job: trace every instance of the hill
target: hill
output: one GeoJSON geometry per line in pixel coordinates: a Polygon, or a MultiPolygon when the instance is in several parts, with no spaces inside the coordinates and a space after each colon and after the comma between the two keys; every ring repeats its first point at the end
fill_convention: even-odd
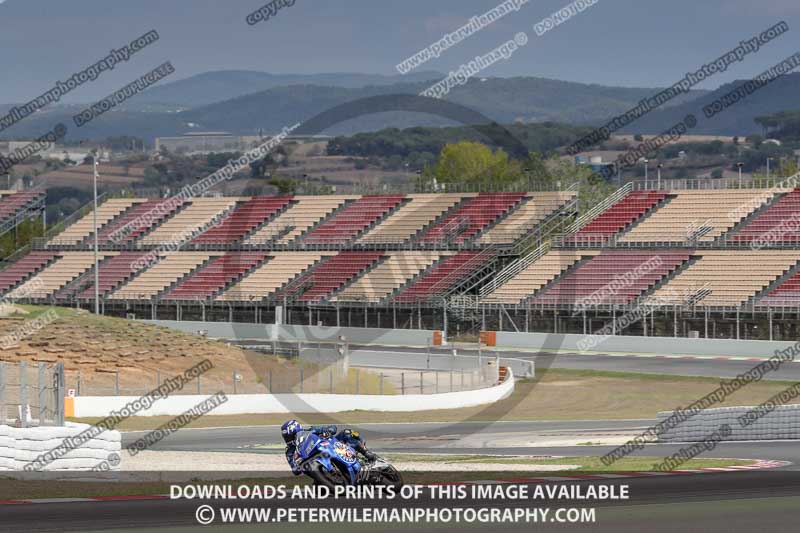
{"type": "Polygon", "coordinates": [[[697,99],[668,108],[655,111],[641,118],[623,131],[629,133],[657,134],[665,130],[679,121],[689,114],[694,114],[698,120],[698,125],[692,130],[693,134],[744,136],[751,134],[762,133],[762,128],[754,121],[758,117],[800,107],[798,97],[800,93],[800,72],[783,76],[709,119],[703,114],[703,107],[734,90],[749,80],[739,80],[722,86],[713,92],[699,96],[697,99]]]}
{"type": "MultiPolygon", "coordinates": [[[[173,104],[186,107],[194,107],[206,105],[281,86],[302,85],[313,85],[335,87],[356,88],[397,84],[400,80],[400,75],[388,76],[373,74],[351,73],[294,74],[274,74],[265,72],[237,70],[207,72],[154,87],[137,97],[133,106],[148,104],[173,104]]],[[[442,79],[443,75],[432,71],[422,71],[403,76],[402,81],[413,82],[442,79]]]]}
{"type": "MultiPolygon", "coordinates": [[[[138,136],[151,141],[157,136],[179,135],[191,131],[227,131],[239,134],[279,131],[282,127],[303,121],[343,103],[377,95],[400,94],[418,94],[430,85],[430,81],[353,88],[312,85],[280,86],[179,112],[140,112],[130,107],[107,112],[79,129],[72,127],[71,113],[76,111],[55,108],[46,113],[28,118],[3,132],[3,136],[38,136],[59,121],[68,125],[67,139],[94,139],[122,135],[138,136]]],[[[658,88],[637,88],[609,87],[530,77],[518,78],[492,78],[470,81],[464,85],[453,88],[445,99],[467,106],[500,123],[552,121],[578,125],[598,124],[608,117],[626,111],[645,97],[657,93],[658,88]]],[[[392,127],[403,128],[418,126],[450,126],[458,124],[434,116],[403,112],[387,112],[357,118],[338,125],[325,133],[332,134],[349,134],[392,127]]],[[[674,104],[688,101],[705,93],[693,92],[674,100],[674,104]]],[[[147,97],[149,90],[136,98],[147,97]]]]}

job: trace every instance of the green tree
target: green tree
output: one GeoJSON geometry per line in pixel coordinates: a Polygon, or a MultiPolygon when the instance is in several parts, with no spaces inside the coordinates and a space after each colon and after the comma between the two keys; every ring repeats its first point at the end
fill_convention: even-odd
{"type": "Polygon", "coordinates": [[[436,178],[439,183],[495,183],[499,184],[519,181],[523,176],[522,167],[518,161],[511,160],[506,152],[499,148],[494,151],[489,147],[481,143],[469,141],[463,141],[453,144],[446,144],[440,154],[438,163],[432,167],[428,167],[426,174],[430,177],[436,178]]]}
{"type": "Polygon", "coordinates": [[[297,181],[286,177],[280,176],[274,176],[269,183],[277,188],[280,194],[293,195],[296,191],[299,185],[297,181]]]}

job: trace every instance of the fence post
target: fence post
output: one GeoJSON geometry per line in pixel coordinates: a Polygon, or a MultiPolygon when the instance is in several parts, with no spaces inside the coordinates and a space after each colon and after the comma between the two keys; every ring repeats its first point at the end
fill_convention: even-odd
{"type": "Polygon", "coordinates": [[[237,385],[236,372],[234,371],[232,371],[233,389],[233,393],[234,395],[237,394],[237,385]]]}
{"type": "Polygon", "coordinates": [[[76,393],[77,397],[81,395],[81,391],[82,383],[81,384],[82,378],[81,373],[79,369],[77,376],[76,393]]]}
{"type": "Polygon", "coordinates": [[[201,377],[199,374],[197,377],[197,394],[201,394],[201,377]]]}
{"type": "Polygon", "coordinates": [[[355,382],[356,386],[355,389],[355,393],[358,395],[360,392],[360,369],[355,369],[356,373],[355,382]]]}
{"type": "Polygon", "coordinates": [[[273,393],[273,374],[272,370],[269,370],[268,385],[270,394],[271,393],[273,393]]]}
{"type": "Polygon", "coordinates": [[[27,362],[24,361],[19,364],[20,374],[20,415],[21,427],[28,427],[27,418],[27,362]]]}
{"type": "MultiPolygon", "coordinates": [[[[379,388],[379,394],[382,395],[384,394],[384,387],[383,383],[384,377],[384,375],[381,371],[380,375],[379,388]]],[[[0,396],[0,400],[2,399],[0,396]]]]}
{"type": "Polygon", "coordinates": [[[45,364],[42,362],[38,362],[38,412],[39,424],[40,426],[44,425],[46,410],[45,402],[46,404],[45,392],[46,388],[45,377],[45,364]]]}
{"type": "Polygon", "coordinates": [[[404,395],[405,393],[405,385],[404,372],[401,372],[401,395],[404,395]]]}
{"type": "Polygon", "coordinates": [[[55,368],[54,381],[54,389],[56,397],[55,400],[56,411],[55,416],[55,424],[59,426],[64,426],[64,419],[65,415],[64,408],[65,378],[64,363],[57,363],[55,368]]]}
{"type": "Polygon", "coordinates": [[[115,371],[115,394],[116,396],[120,396],[120,384],[119,371],[115,371]]]}
{"type": "Polygon", "coordinates": [[[423,373],[424,372],[420,371],[420,394],[424,394],[423,381],[423,373]]]}
{"type": "Polygon", "coordinates": [[[300,369],[300,393],[303,393],[304,379],[304,371],[302,367],[300,369]]]}
{"type": "Polygon", "coordinates": [[[5,387],[5,363],[0,360],[0,424],[5,424],[6,420],[6,416],[4,399],[5,387]]]}

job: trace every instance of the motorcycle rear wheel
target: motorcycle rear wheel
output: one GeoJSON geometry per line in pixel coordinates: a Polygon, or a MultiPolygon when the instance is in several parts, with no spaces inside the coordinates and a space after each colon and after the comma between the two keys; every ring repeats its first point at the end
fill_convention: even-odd
{"type": "Polygon", "coordinates": [[[402,476],[400,473],[394,466],[388,465],[388,466],[380,470],[379,474],[381,483],[386,486],[392,486],[396,489],[401,488],[404,484],[402,476]]]}

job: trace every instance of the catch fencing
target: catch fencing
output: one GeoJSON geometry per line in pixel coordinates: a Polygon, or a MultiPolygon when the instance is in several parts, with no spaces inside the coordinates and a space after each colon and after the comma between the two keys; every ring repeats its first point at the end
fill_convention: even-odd
{"type": "Polygon", "coordinates": [[[30,364],[26,362],[13,363],[0,361],[0,425],[9,425],[19,427],[44,426],[64,426],[64,399],[65,383],[63,363],[46,363],[30,364]]]}

